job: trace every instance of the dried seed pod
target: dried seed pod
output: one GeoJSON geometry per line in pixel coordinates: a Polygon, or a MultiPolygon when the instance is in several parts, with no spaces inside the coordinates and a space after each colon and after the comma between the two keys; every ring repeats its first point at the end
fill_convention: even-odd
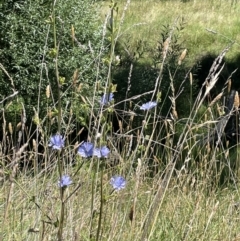
{"type": "Polygon", "coordinates": [[[50,98],[50,85],[47,85],[46,90],[46,97],[49,98],[50,98]]]}
{"type": "Polygon", "coordinates": [[[220,98],[221,100],[221,98],[223,94],[223,92],[222,92],[216,96],[212,101],[209,106],[210,107],[214,105],[220,98]]]}
{"type": "Polygon", "coordinates": [[[73,85],[75,88],[77,80],[79,76],[79,71],[77,68],[74,72],[73,77],[73,85]]]}
{"type": "Polygon", "coordinates": [[[193,76],[191,72],[190,73],[190,84],[192,87],[193,77],[193,76]]]}
{"type": "Polygon", "coordinates": [[[9,128],[9,132],[12,136],[13,133],[13,130],[11,122],[10,122],[8,126],[9,128]]]}
{"type": "Polygon", "coordinates": [[[33,145],[33,149],[36,153],[37,150],[37,147],[36,140],[34,139],[32,141],[33,145]]]}
{"type": "Polygon", "coordinates": [[[16,127],[17,127],[17,131],[18,130],[21,128],[22,124],[23,123],[19,122],[16,127]]]}
{"type": "Polygon", "coordinates": [[[232,82],[230,78],[227,82],[228,86],[227,90],[228,88],[228,92],[229,94],[231,90],[231,86],[232,82]]]}
{"type": "Polygon", "coordinates": [[[234,97],[234,106],[237,110],[239,106],[239,95],[237,90],[234,97]]]}
{"type": "Polygon", "coordinates": [[[184,49],[180,56],[178,60],[178,65],[181,65],[182,61],[185,59],[187,53],[187,49],[184,49]]]}
{"type": "Polygon", "coordinates": [[[168,37],[163,44],[163,48],[162,55],[163,53],[163,58],[166,58],[170,43],[170,39],[171,41],[170,37],[168,37]]]}

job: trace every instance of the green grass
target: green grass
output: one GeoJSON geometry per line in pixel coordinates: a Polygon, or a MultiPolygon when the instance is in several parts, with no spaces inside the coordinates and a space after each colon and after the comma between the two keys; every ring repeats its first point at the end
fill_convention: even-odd
{"type": "MultiPolygon", "coordinates": [[[[156,1],[152,0],[146,1],[139,1],[135,0],[130,3],[125,15],[124,22],[122,28],[123,33],[120,38],[126,41],[126,36],[130,35],[130,43],[134,46],[138,40],[146,41],[150,46],[155,47],[160,37],[163,27],[167,25],[174,26],[175,23],[183,19],[184,27],[180,34],[179,39],[188,51],[188,56],[186,60],[189,66],[190,65],[205,54],[210,53],[218,54],[223,49],[233,41],[236,43],[234,45],[226,56],[229,60],[234,59],[239,48],[240,38],[239,32],[240,30],[240,21],[238,17],[238,14],[240,10],[240,3],[229,0],[223,1],[219,0],[207,1],[189,1],[185,3],[178,0],[170,1],[156,1]],[[214,31],[212,32],[206,31],[208,29],[214,31]]],[[[119,5],[119,15],[120,17],[127,1],[120,0],[115,2],[119,5]]],[[[103,8],[101,12],[106,13],[108,8],[108,3],[106,0],[103,8]]]]}
{"type": "MultiPolygon", "coordinates": [[[[158,209],[159,213],[155,224],[152,228],[152,235],[150,240],[238,240],[240,235],[239,220],[239,192],[230,188],[226,188],[222,190],[214,190],[207,192],[207,182],[201,187],[200,183],[193,185],[193,179],[189,184],[185,181],[189,178],[183,177],[183,183],[172,183],[166,192],[163,202],[158,209]]],[[[16,179],[18,183],[15,187],[9,210],[7,221],[1,231],[1,236],[2,240],[41,240],[41,236],[46,240],[56,240],[57,228],[53,225],[57,220],[60,202],[59,197],[56,177],[43,176],[30,182],[31,177],[23,176],[16,179]],[[31,200],[36,193],[35,200],[41,208],[41,212],[31,200]]],[[[108,181],[104,181],[103,189],[104,193],[107,197],[103,207],[104,218],[101,234],[103,240],[142,240],[143,230],[142,226],[149,208],[154,198],[155,191],[158,187],[156,178],[149,180],[141,180],[136,188],[136,179],[132,176],[128,181],[128,187],[124,190],[109,197],[108,195],[111,191],[108,181]],[[134,222],[131,223],[128,216],[132,206],[135,195],[137,195],[135,205],[134,222]]],[[[81,187],[66,204],[66,215],[64,231],[64,240],[90,240],[89,236],[90,220],[93,226],[92,235],[95,235],[98,220],[99,204],[99,192],[97,191],[94,196],[94,205],[95,215],[91,221],[92,184],[88,174],[83,169],[73,180],[75,184],[82,182],[81,187]]],[[[8,185],[7,183],[1,188],[1,214],[5,213],[2,205],[7,201],[2,197],[6,197],[8,193],[8,185]]],[[[68,195],[73,191],[74,185],[69,187],[66,193],[68,195]]],[[[71,174],[71,168],[69,174],[71,174]]]]}

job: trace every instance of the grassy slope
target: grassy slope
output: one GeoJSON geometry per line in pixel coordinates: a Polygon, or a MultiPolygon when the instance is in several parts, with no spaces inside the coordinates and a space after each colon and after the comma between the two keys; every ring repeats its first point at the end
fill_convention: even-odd
{"type": "MultiPolygon", "coordinates": [[[[238,52],[240,40],[240,21],[239,17],[240,7],[240,3],[232,4],[233,1],[227,0],[223,1],[219,0],[191,1],[184,3],[178,0],[174,1],[134,0],[136,1],[131,1],[130,6],[127,11],[125,20],[122,29],[125,34],[129,34],[131,37],[131,41],[134,45],[138,39],[145,40],[150,44],[154,46],[159,37],[163,25],[174,25],[177,19],[183,18],[186,25],[181,35],[181,39],[188,50],[188,62],[190,65],[192,61],[208,52],[219,54],[232,40],[236,42],[234,46],[227,55],[227,58],[233,59],[238,52]],[[205,29],[210,29],[216,32],[217,34],[210,33],[205,29]]],[[[120,16],[126,2],[125,0],[116,1],[119,7],[120,16]]],[[[107,0],[103,6],[103,12],[106,13],[108,8],[107,0]]],[[[121,38],[125,38],[123,34],[121,38]]]]}

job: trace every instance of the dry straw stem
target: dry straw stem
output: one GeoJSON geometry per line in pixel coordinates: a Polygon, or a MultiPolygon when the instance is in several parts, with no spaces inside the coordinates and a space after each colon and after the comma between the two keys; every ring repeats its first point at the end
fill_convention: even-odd
{"type": "Polygon", "coordinates": [[[217,201],[214,207],[213,208],[213,209],[209,217],[206,227],[204,231],[204,235],[202,236],[205,236],[205,234],[213,217],[216,212],[219,205],[219,201],[217,201]]]}
{"type": "Polygon", "coordinates": [[[182,240],[182,241],[187,240],[187,236],[188,236],[192,228],[194,221],[194,219],[198,218],[197,217],[197,213],[199,210],[199,205],[201,198],[201,196],[200,196],[197,201],[195,207],[194,211],[190,220],[188,224],[189,225],[186,225],[184,232],[184,234],[182,240]]]}
{"type": "Polygon", "coordinates": [[[0,104],[4,103],[6,100],[12,98],[18,94],[18,91],[15,91],[14,93],[8,96],[1,101],[0,100],[0,104]]]}
{"type": "Polygon", "coordinates": [[[165,175],[162,181],[161,182],[161,178],[157,181],[159,182],[158,189],[153,200],[149,209],[142,227],[143,231],[141,238],[141,240],[151,240],[151,237],[156,227],[156,223],[163,200],[166,193],[167,189],[168,186],[173,173],[174,168],[175,170],[175,165],[176,161],[174,164],[171,160],[166,169],[165,175]]]}
{"type": "Polygon", "coordinates": [[[10,186],[8,194],[7,201],[4,214],[3,227],[8,217],[8,212],[11,202],[13,194],[14,184],[14,180],[16,176],[18,167],[18,164],[22,154],[27,146],[28,146],[28,142],[27,142],[15,153],[13,161],[11,162],[12,170],[9,180],[10,182],[10,186]]]}
{"type": "Polygon", "coordinates": [[[75,36],[75,34],[74,25],[71,25],[71,35],[73,44],[74,44],[75,36]]]}
{"type": "Polygon", "coordinates": [[[14,82],[13,80],[4,67],[0,62],[0,67],[6,75],[7,75],[11,82],[12,87],[15,89],[14,82]]]}

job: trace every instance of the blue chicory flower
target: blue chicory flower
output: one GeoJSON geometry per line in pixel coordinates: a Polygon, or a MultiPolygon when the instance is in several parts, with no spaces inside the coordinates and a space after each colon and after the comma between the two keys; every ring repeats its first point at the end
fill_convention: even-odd
{"type": "Polygon", "coordinates": [[[149,102],[148,102],[144,104],[139,108],[142,110],[149,110],[155,107],[157,104],[156,102],[151,101],[149,102]]]}
{"type": "Polygon", "coordinates": [[[94,148],[93,152],[93,156],[98,156],[96,157],[101,158],[101,153],[100,148],[94,148]]]}
{"type": "Polygon", "coordinates": [[[107,157],[110,152],[109,148],[105,146],[101,147],[101,151],[100,149],[102,157],[108,158],[107,157]]]}
{"type": "Polygon", "coordinates": [[[121,176],[113,176],[110,180],[110,184],[113,186],[114,190],[118,191],[124,188],[125,188],[126,184],[126,180],[121,176]]]}
{"type": "Polygon", "coordinates": [[[67,175],[63,175],[58,182],[59,186],[63,188],[64,187],[65,187],[69,186],[72,182],[71,178],[67,175]]]}
{"type": "Polygon", "coordinates": [[[58,134],[55,135],[50,137],[50,141],[49,146],[53,148],[54,149],[61,150],[62,147],[63,149],[64,145],[64,140],[62,136],[58,134]]]}
{"type": "Polygon", "coordinates": [[[97,156],[99,158],[103,157],[106,158],[107,158],[107,157],[110,152],[110,150],[105,146],[104,146],[100,148],[94,148],[93,152],[93,156],[97,156]]]}
{"type": "Polygon", "coordinates": [[[78,154],[83,157],[87,157],[85,158],[93,156],[93,152],[94,146],[92,143],[88,142],[85,142],[81,144],[78,150],[78,154]]]}
{"type": "Polygon", "coordinates": [[[107,104],[113,100],[114,94],[112,93],[108,94],[110,93],[105,93],[102,97],[100,103],[102,105],[106,105],[107,104]]]}

